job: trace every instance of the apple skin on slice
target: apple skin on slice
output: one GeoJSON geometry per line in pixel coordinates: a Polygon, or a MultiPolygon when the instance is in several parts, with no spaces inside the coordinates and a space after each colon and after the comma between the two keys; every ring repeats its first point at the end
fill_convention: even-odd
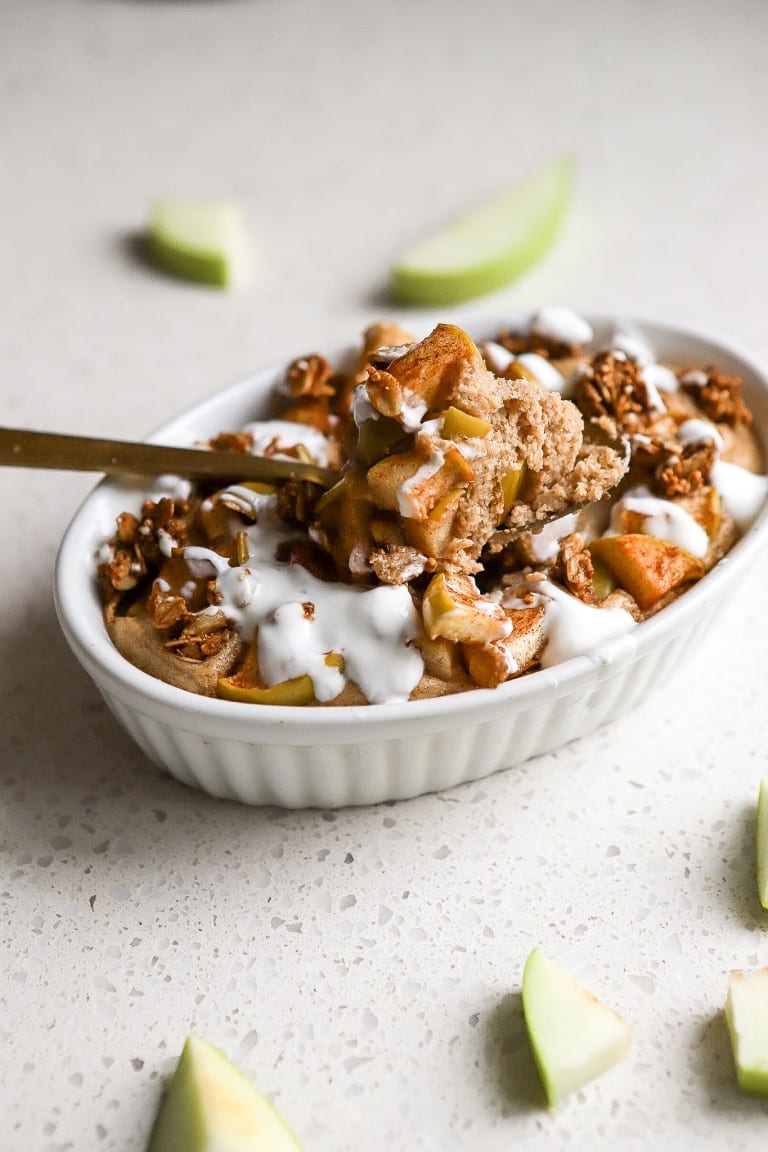
{"type": "Polygon", "coordinates": [[[756,872],[758,893],[761,905],[764,909],[768,909],[768,779],[762,779],[760,785],[757,812],[756,843],[756,872]]]}
{"type": "Polygon", "coordinates": [[[224,201],[202,201],[163,199],[151,205],[148,229],[150,251],[157,265],[178,278],[224,288],[243,281],[246,273],[247,240],[241,212],[237,205],[224,201]]]}
{"type": "Polygon", "coordinates": [[[626,1057],[631,1043],[631,1030],[623,1019],[592,996],[536,948],[526,962],[522,985],[522,998],[525,1020],[535,1059],[550,1107],[554,1107],[567,1096],[626,1057]]]}
{"type": "Polygon", "coordinates": [[[394,268],[392,288],[396,302],[420,306],[445,305],[468,299],[501,287],[519,276],[543,257],[554,241],[570,199],[573,167],[571,159],[564,157],[543,168],[513,188],[456,218],[405,252],[394,268]]]}
{"type": "Polygon", "coordinates": [[[197,1037],[190,1036],[186,1042],[151,1136],[148,1152],[301,1152],[301,1146],[272,1107],[246,1076],[217,1049],[197,1037]]]}
{"type": "Polygon", "coordinates": [[[726,1018],[730,1035],[739,1088],[746,1094],[768,1096],[768,967],[751,972],[732,972],[730,976],[726,1013],[726,1018]]]}

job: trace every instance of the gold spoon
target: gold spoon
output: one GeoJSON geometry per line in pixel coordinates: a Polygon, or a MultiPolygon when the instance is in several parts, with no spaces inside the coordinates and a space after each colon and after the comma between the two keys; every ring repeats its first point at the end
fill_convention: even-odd
{"type": "Polygon", "coordinates": [[[96,472],[121,475],[152,476],[171,474],[195,478],[253,480],[265,482],[283,482],[289,479],[305,480],[327,489],[338,481],[339,474],[334,470],[298,461],[238,453],[166,446],[0,427],[0,465],[33,468],[96,472]]]}

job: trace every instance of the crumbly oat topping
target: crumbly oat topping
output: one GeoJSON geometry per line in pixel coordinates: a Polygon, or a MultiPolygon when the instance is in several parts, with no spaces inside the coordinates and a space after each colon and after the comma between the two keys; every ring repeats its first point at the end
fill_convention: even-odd
{"type": "Polygon", "coordinates": [[[741,424],[750,425],[753,416],[742,398],[742,382],[740,377],[728,374],[711,365],[705,370],[705,383],[687,382],[685,369],[681,373],[682,387],[694,398],[698,406],[707,418],[716,423],[731,425],[741,424]]]}
{"type": "Polygon", "coordinates": [[[610,421],[619,432],[635,432],[646,426],[652,413],[651,396],[636,364],[622,355],[609,350],[597,354],[593,359],[589,370],[582,373],[576,383],[574,399],[584,416],[590,419],[610,421]]]}
{"type": "Polygon", "coordinates": [[[654,475],[654,489],[666,497],[686,496],[696,492],[708,484],[716,455],[715,444],[712,440],[684,445],[678,441],[661,445],[661,457],[654,475]]]}

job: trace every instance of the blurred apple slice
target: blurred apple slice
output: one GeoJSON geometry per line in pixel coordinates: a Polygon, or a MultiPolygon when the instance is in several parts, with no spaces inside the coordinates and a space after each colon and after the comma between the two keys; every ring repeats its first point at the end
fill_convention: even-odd
{"type": "Polygon", "coordinates": [[[760,783],[757,813],[757,884],[760,903],[764,909],[768,909],[768,780],[763,779],[760,783]]]}
{"type": "Polygon", "coordinates": [[[750,972],[732,972],[730,976],[726,1015],[731,1041],[739,1088],[745,1093],[768,1096],[768,967],[750,972]]]}
{"type": "Polygon", "coordinates": [[[158,265],[180,278],[216,286],[226,287],[243,281],[246,273],[247,251],[246,230],[240,209],[233,203],[222,201],[199,201],[164,199],[152,204],[149,220],[149,241],[152,254],[158,265]]]}
{"type": "Polygon", "coordinates": [[[186,1042],[151,1136],[148,1152],[301,1152],[301,1146],[272,1107],[245,1075],[218,1050],[201,1039],[190,1036],[186,1042]]]}
{"type": "Polygon", "coordinates": [[[406,251],[393,270],[393,291],[397,302],[421,306],[444,305],[465,300],[501,287],[516,278],[542,258],[554,241],[570,198],[572,179],[572,160],[563,157],[543,168],[513,188],[458,217],[406,251]]]}
{"type": "Polygon", "coordinates": [[[564,1098],[626,1057],[631,1043],[631,1030],[622,1018],[597,1000],[536,948],[526,962],[522,985],[522,999],[525,1019],[534,1055],[550,1106],[554,1107],[564,1098]]]}

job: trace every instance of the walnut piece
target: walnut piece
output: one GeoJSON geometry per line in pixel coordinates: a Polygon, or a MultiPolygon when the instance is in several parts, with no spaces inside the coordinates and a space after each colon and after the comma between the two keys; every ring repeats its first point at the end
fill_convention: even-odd
{"type": "Polygon", "coordinates": [[[334,395],[334,388],[330,381],[332,374],[331,366],[325,358],[317,353],[294,359],[289,365],[286,374],[286,387],[289,395],[295,399],[305,397],[326,398],[334,395]]]}

